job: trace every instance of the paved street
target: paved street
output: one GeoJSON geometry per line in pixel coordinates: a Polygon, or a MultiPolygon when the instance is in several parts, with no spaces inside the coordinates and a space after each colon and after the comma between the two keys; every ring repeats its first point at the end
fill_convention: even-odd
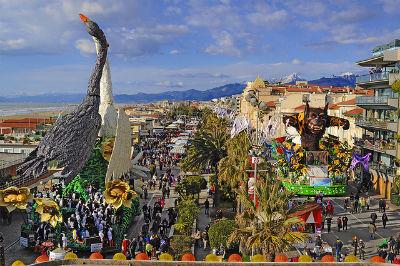
{"type": "Polygon", "coordinates": [[[372,205],[369,211],[361,213],[353,214],[346,212],[343,207],[344,203],[344,198],[330,198],[334,202],[335,210],[335,214],[332,223],[332,228],[331,233],[327,233],[326,228],[323,234],[323,239],[333,246],[338,236],[341,239],[346,247],[352,252],[354,250],[351,245],[352,237],[356,236],[361,239],[366,243],[366,259],[374,255],[377,255],[377,246],[382,240],[391,236],[396,237],[400,232],[400,216],[398,211],[388,208],[386,212],[389,219],[386,229],[383,228],[381,217],[383,216],[378,211],[378,200],[376,199],[371,200],[372,205]],[[369,240],[369,235],[368,226],[371,221],[370,215],[373,211],[378,215],[377,224],[377,232],[375,240],[369,240]],[[343,216],[345,213],[349,219],[349,230],[337,232],[336,220],[339,216],[343,216]]]}

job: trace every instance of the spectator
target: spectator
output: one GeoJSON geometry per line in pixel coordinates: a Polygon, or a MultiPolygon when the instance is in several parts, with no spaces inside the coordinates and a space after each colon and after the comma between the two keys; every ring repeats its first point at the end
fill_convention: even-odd
{"type": "Polygon", "coordinates": [[[386,225],[388,221],[388,218],[385,212],[383,212],[382,217],[382,219],[383,227],[386,228],[386,225]]]}
{"type": "Polygon", "coordinates": [[[205,210],[205,214],[208,215],[209,215],[209,206],[210,204],[208,199],[208,197],[204,203],[205,210]]]}

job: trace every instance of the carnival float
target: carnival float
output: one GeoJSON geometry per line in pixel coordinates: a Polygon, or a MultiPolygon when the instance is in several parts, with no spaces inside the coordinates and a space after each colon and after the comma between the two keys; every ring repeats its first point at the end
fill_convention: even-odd
{"type": "MultiPolygon", "coordinates": [[[[348,180],[351,170],[360,165],[362,166],[361,171],[368,172],[368,167],[370,154],[360,155],[345,141],[343,142],[332,136],[327,135],[325,131],[330,127],[340,127],[347,131],[349,127],[349,121],[345,119],[328,115],[329,102],[326,98],[324,108],[312,108],[306,100],[304,111],[289,116],[275,115],[263,123],[260,130],[254,127],[244,115],[238,115],[233,119],[232,124],[231,137],[235,137],[240,131],[247,130],[250,135],[257,134],[256,156],[270,162],[284,187],[290,190],[295,194],[301,196],[312,196],[319,195],[338,196],[345,195],[348,180]],[[284,134],[280,135],[279,127],[283,127],[284,134]]],[[[250,174],[248,185],[251,194],[251,187],[255,182],[252,176],[254,171],[254,162],[252,162],[252,170],[248,170],[250,174]]],[[[221,116],[229,118],[228,111],[217,107],[215,112],[221,116]]]]}
{"type": "Polygon", "coordinates": [[[17,170],[18,175],[22,177],[37,177],[49,171],[60,172],[65,179],[65,185],[58,184],[57,191],[48,191],[40,194],[32,191],[26,187],[11,187],[0,191],[0,206],[5,207],[10,212],[17,208],[27,210],[27,216],[26,223],[21,226],[21,245],[27,247],[42,248],[46,250],[46,244],[51,249],[56,247],[62,238],[67,238],[66,245],[62,247],[62,254],[67,249],[75,251],[93,251],[93,245],[100,251],[102,247],[97,236],[76,241],[71,230],[66,227],[66,220],[75,213],[76,202],[85,202],[89,200],[88,187],[94,187],[102,196],[107,204],[113,207],[112,212],[118,216],[118,222],[112,225],[116,245],[120,245],[124,235],[133,221],[134,216],[139,214],[139,201],[137,194],[127,182],[128,179],[137,178],[146,175],[145,169],[139,169],[132,163],[131,139],[129,118],[123,109],[116,110],[113,104],[112,88],[110,72],[107,56],[107,52],[109,45],[103,32],[97,24],[81,13],[80,18],[86,27],[87,32],[92,36],[95,42],[97,53],[97,60],[89,80],[87,94],[82,103],[71,112],[59,118],[37,147],[17,170]],[[47,226],[50,233],[46,233],[49,240],[38,244],[34,235],[43,223],[47,226]],[[62,204],[65,200],[73,198],[75,204],[62,204]],[[56,193],[57,197],[50,197],[51,193],[56,193]]]}

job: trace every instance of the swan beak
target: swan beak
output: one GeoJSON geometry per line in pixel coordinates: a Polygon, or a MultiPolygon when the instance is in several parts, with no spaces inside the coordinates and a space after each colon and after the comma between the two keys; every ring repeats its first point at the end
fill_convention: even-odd
{"type": "Polygon", "coordinates": [[[83,14],[79,14],[80,18],[82,21],[83,22],[89,22],[90,20],[88,17],[83,14]]]}

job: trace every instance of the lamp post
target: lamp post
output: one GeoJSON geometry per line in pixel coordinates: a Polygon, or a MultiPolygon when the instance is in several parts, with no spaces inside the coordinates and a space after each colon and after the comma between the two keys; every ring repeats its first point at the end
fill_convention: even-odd
{"type": "MultiPolygon", "coordinates": [[[[250,89],[245,96],[245,100],[251,104],[255,109],[256,107],[256,125],[255,138],[254,145],[256,150],[258,149],[259,145],[259,116],[260,110],[263,111],[267,110],[267,106],[265,102],[259,100],[259,90],[255,89],[257,90],[250,89]]],[[[259,170],[260,171],[257,166],[260,161],[259,161],[257,154],[255,154],[257,157],[252,157],[252,162],[254,165],[254,170],[250,171],[253,172],[254,179],[256,182],[257,178],[257,174],[259,170]]],[[[256,207],[256,191],[254,186],[253,198],[254,196],[254,204],[256,207]]],[[[267,171],[265,170],[260,170],[263,171],[267,171]]]]}

